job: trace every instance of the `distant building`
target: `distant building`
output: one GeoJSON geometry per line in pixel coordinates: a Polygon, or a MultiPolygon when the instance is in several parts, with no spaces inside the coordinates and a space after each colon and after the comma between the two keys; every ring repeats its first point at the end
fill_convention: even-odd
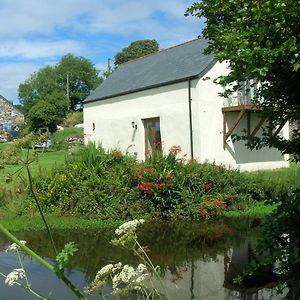
{"type": "Polygon", "coordinates": [[[15,106],[4,97],[1,94],[0,96],[0,124],[12,124],[21,125],[24,121],[24,114],[18,110],[15,106]]]}

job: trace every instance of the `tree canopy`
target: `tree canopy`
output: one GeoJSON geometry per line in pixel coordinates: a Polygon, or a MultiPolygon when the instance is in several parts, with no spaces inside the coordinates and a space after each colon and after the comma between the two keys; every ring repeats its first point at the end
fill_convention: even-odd
{"type": "Polygon", "coordinates": [[[98,75],[98,72],[92,63],[88,59],[81,57],[77,57],[71,54],[67,54],[61,58],[60,62],[54,66],[46,66],[30,76],[26,81],[19,86],[19,97],[22,108],[25,114],[26,121],[31,130],[36,130],[40,127],[47,126],[53,131],[58,123],[65,117],[69,110],[75,110],[81,107],[82,101],[87,97],[91,90],[96,88],[101,82],[104,79],[98,75]]]}
{"type": "Polygon", "coordinates": [[[159,45],[156,40],[152,40],[146,39],[148,40],[138,40],[133,42],[127,47],[123,48],[121,52],[117,53],[114,58],[115,60],[114,64],[117,66],[128,61],[147,55],[158,51],[159,49],[159,45]]]}
{"type": "Polygon", "coordinates": [[[277,128],[286,121],[294,122],[299,124],[300,116],[300,41],[300,0],[276,0],[272,1],[258,0],[204,0],[194,3],[185,13],[205,18],[206,26],[203,31],[203,36],[209,40],[208,53],[213,52],[219,61],[228,61],[230,65],[230,74],[220,79],[220,83],[227,87],[226,95],[239,88],[238,83],[250,79],[256,78],[260,83],[256,99],[256,103],[268,118],[268,127],[261,138],[256,138],[247,142],[250,147],[274,146],[284,153],[292,154],[296,160],[300,160],[300,129],[296,127],[290,140],[285,139],[279,135],[273,135],[277,128]],[[233,88],[227,88],[232,84],[233,88]]]}

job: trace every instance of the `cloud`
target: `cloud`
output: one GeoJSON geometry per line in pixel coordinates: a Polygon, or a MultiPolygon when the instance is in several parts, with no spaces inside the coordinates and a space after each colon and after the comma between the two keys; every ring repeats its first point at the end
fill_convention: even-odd
{"type": "Polygon", "coordinates": [[[33,73],[43,66],[41,65],[29,63],[10,63],[8,64],[0,64],[0,70],[1,68],[0,76],[1,88],[0,92],[3,96],[9,100],[13,100],[18,98],[18,88],[19,84],[23,82],[33,73]]]}
{"type": "Polygon", "coordinates": [[[57,27],[62,27],[72,25],[73,18],[80,14],[80,7],[85,7],[84,1],[62,0],[54,0],[50,1],[44,0],[13,0],[15,1],[7,0],[1,0],[0,9],[0,37],[14,37],[18,38],[30,34],[35,34],[48,35],[54,33],[57,27]]]}
{"type": "Polygon", "coordinates": [[[193,36],[200,33],[200,25],[198,20],[194,18],[184,16],[185,9],[192,4],[192,1],[156,0],[149,1],[143,0],[139,1],[135,0],[130,0],[124,1],[117,0],[113,1],[109,1],[103,6],[96,6],[95,1],[90,1],[92,9],[86,15],[85,23],[77,25],[78,30],[96,33],[102,32],[125,36],[136,35],[144,37],[154,37],[159,40],[170,39],[175,39],[181,33],[182,37],[188,33],[188,37],[193,36]]]}
{"type": "Polygon", "coordinates": [[[182,32],[195,31],[195,23],[192,27],[190,22],[184,15],[185,9],[192,4],[193,1],[155,0],[150,1],[148,0],[112,0],[108,1],[100,0],[54,0],[50,1],[42,0],[1,0],[0,13],[0,37],[14,37],[19,38],[28,35],[39,35],[48,36],[58,32],[63,29],[68,33],[78,30],[87,33],[108,33],[125,36],[136,35],[145,36],[145,34],[155,36],[158,40],[161,33],[164,39],[167,34],[176,37],[177,29],[182,32]],[[176,30],[169,30],[172,24],[176,25],[176,30]],[[165,18],[169,22],[163,22],[165,18]]]}
{"type": "Polygon", "coordinates": [[[4,58],[13,57],[17,57],[20,59],[36,59],[52,57],[60,56],[64,55],[68,53],[72,53],[76,55],[80,55],[85,52],[85,47],[82,43],[75,41],[70,40],[52,41],[33,41],[21,39],[21,40],[2,41],[0,49],[0,57],[4,58]]]}
{"type": "Polygon", "coordinates": [[[124,47],[134,40],[150,38],[157,40],[161,47],[165,48],[196,37],[200,32],[203,25],[199,19],[191,17],[184,17],[185,9],[192,4],[195,0],[109,0],[25,0],[0,0],[0,36],[1,40],[0,55],[0,93],[9,99],[15,99],[17,95],[17,88],[30,74],[49,63],[55,63],[64,55],[68,53],[85,56],[93,61],[98,69],[106,69],[107,63],[107,58],[111,58],[124,47]]]}

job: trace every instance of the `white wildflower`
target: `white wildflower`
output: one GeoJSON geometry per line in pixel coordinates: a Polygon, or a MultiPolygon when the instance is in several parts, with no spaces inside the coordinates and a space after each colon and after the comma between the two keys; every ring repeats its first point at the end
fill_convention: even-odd
{"type": "Polygon", "coordinates": [[[150,274],[149,274],[146,266],[142,264],[140,264],[135,270],[134,267],[128,265],[124,265],[120,273],[115,275],[112,279],[114,293],[118,292],[119,288],[117,287],[121,284],[124,284],[128,286],[130,285],[133,289],[138,289],[141,284],[150,274]]]}
{"type": "Polygon", "coordinates": [[[143,264],[139,264],[137,268],[137,271],[140,273],[148,272],[147,267],[143,264]]]}
{"type": "Polygon", "coordinates": [[[146,221],[143,219],[139,219],[141,220],[135,220],[129,221],[119,226],[120,227],[116,229],[115,232],[116,235],[121,235],[128,232],[130,230],[135,230],[137,226],[144,223],[146,221]]]}
{"type": "Polygon", "coordinates": [[[112,270],[112,272],[114,272],[123,268],[121,267],[123,266],[121,262],[120,262],[116,264],[115,264],[112,270]]]}
{"type": "MultiPolygon", "coordinates": [[[[18,244],[14,243],[13,243],[4,251],[6,252],[11,251],[15,251],[21,248],[20,247],[18,244]]],[[[26,241],[22,240],[20,240],[20,243],[24,245],[27,243],[26,241]]]]}
{"type": "Polygon", "coordinates": [[[19,279],[21,279],[25,277],[25,273],[24,269],[20,268],[16,268],[10,273],[6,276],[5,283],[6,284],[10,286],[12,286],[17,283],[19,279]]]}
{"type": "Polygon", "coordinates": [[[114,266],[113,264],[109,264],[105,266],[98,271],[95,278],[96,280],[105,275],[111,272],[114,266]]]}

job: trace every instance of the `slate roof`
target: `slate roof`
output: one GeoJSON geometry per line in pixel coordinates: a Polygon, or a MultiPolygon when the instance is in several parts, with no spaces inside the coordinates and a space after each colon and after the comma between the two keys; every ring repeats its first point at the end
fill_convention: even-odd
{"type": "Polygon", "coordinates": [[[143,90],[155,87],[169,84],[203,76],[216,62],[213,54],[206,55],[202,52],[208,45],[207,40],[200,38],[145,56],[120,65],[109,77],[84,100],[84,103],[92,102],[143,90]]]}

